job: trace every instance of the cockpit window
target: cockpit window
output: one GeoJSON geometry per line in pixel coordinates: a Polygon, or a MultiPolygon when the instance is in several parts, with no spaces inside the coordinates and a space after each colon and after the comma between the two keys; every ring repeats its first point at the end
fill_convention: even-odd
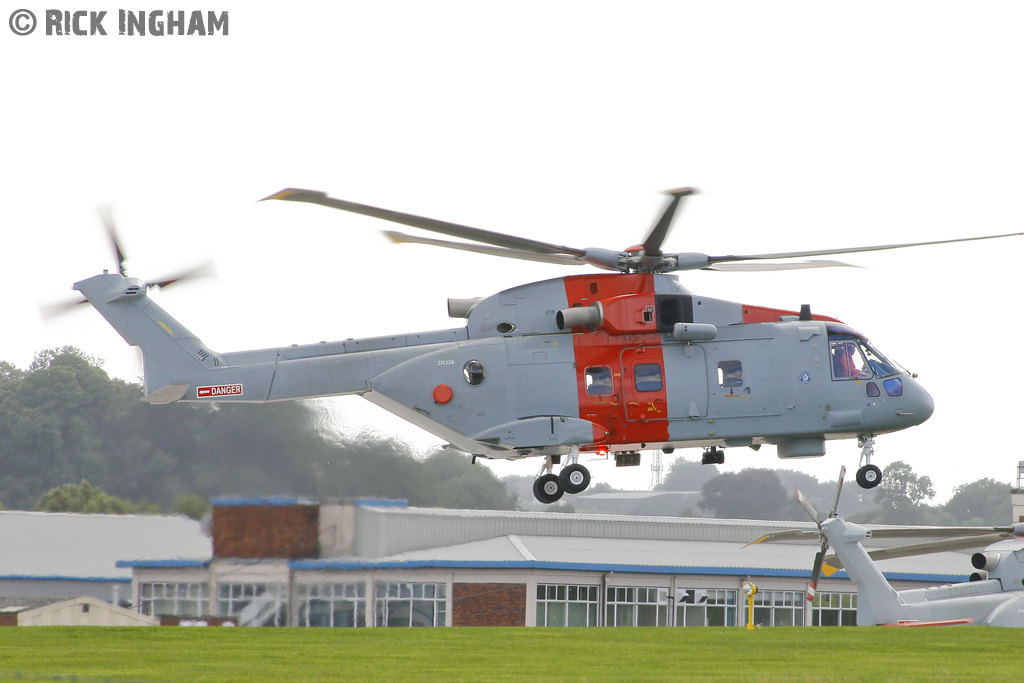
{"type": "Polygon", "coordinates": [[[878,351],[872,347],[870,343],[862,342],[862,348],[869,364],[879,378],[883,378],[898,374],[903,371],[897,364],[889,360],[878,351]]]}
{"type": "Polygon", "coordinates": [[[872,372],[863,355],[857,342],[850,340],[835,340],[830,342],[830,350],[833,372],[833,379],[839,380],[844,379],[864,379],[872,377],[872,372]]]}

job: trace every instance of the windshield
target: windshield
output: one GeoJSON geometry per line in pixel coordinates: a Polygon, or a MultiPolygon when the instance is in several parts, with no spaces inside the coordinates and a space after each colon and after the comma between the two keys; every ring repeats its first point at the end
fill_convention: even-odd
{"type": "Polygon", "coordinates": [[[891,361],[873,347],[866,339],[848,334],[829,334],[830,356],[832,365],[833,379],[865,379],[873,377],[884,378],[905,372],[899,365],[891,361]]]}

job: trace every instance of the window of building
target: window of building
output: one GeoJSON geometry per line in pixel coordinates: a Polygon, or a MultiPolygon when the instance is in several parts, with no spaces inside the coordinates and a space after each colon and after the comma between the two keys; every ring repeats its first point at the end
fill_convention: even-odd
{"type": "Polygon", "coordinates": [[[599,366],[597,367],[590,367],[585,370],[585,381],[586,393],[593,396],[608,395],[613,392],[612,375],[611,368],[606,366],[599,366]]]}
{"type": "Polygon", "coordinates": [[[298,605],[297,626],[330,627],[365,627],[367,606],[365,583],[329,583],[297,584],[296,589],[298,605]]]}
{"type": "Polygon", "coordinates": [[[728,590],[677,589],[676,604],[676,626],[735,626],[736,620],[737,590],[728,590]]]}
{"type": "Polygon", "coordinates": [[[570,627],[597,626],[599,605],[599,587],[583,585],[537,584],[537,609],[536,626],[570,627]]]}
{"type": "Polygon", "coordinates": [[[667,626],[668,606],[668,588],[616,587],[608,587],[606,606],[606,626],[667,626]]]}
{"type": "Polygon", "coordinates": [[[817,626],[856,626],[857,593],[822,593],[818,592],[815,596],[812,606],[811,624],[817,626]]]}
{"type": "Polygon", "coordinates": [[[166,615],[197,617],[210,614],[209,590],[207,583],[149,582],[139,584],[139,611],[143,614],[155,617],[166,615]]]}
{"type": "Polygon", "coordinates": [[[375,586],[376,626],[401,627],[446,626],[446,583],[436,583],[376,582],[375,586]]]}
{"type": "Polygon", "coordinates": [[[754,621],[756,625],[765,626],[803,626],[803,620],[805,597],[805,593],[801,591],[781,591],[759,590],[754,596],[754,621]]]}
{"type": "Polygon", "coordinates": [[[661,391],[663,386],[661,370],[661,366],[656,363],[644,363],[638,364],[634,368],[634,386],[638,392],[652,392],[661,391]]]}
{"type": "Polygon", "coordinates": [[[287,626],[288,585],[273,583],[219,583],[218,588],[218,601],[219,617],[233,616],[238,617],[239,626],[287,626]]]}

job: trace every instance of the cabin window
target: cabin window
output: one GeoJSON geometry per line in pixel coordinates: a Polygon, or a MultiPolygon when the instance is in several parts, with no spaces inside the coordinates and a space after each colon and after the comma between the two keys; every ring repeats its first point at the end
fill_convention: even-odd
{"type": "Polygon", "coordinates": [[[903,391],[902,380],[897,377],[895,378],[888,379],[883,382],[883,386],[887,394],[891,397],[898,397],[903,395],[903,391]]]}
{"type": "Polygon", "coordinates": [[[484,369],[481,363],[476,360],[470,360],[464,365],[463,372],[466,382],[470,385],[475,386],[481,384],[484,380],[484,369]]]}
{"type": "Polygon", "coordinates": [[[864,357],[857,342],[850,340],[830,341],[830,353],[833,375],[833,379],[837,380],[854,379],[863,379],[872,377],[872,371],[864,357]]]}
{"type": "Polygon", "coordinates": [[[743,386],[742,365],[741,361],[736,360],[720,361],[718,367],[718,382],[721,387],[726,388],[733,388],[743,386]]]}
{"type": "Polygon", "coordinates": [[[598,366],[585,369],[585,385],[587,394],[593,396],[609,395],[613,393],[612,375],[611,368],[606,366],[598,366]]]}
{"type": "Polygon", "coordinates": [[[643,363],[635,366],[634,371],[634,383],[635,389],[639,392],[654,392],[661,391],[663,387],[661,371],[661,366],[656,363],[643,363]]]}

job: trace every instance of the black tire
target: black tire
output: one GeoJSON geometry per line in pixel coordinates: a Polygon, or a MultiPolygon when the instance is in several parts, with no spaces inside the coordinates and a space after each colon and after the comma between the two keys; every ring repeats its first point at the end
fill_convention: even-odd
{"type": "Polygon", "coordinates": [[[859,468],[856,474],[856,481],[861,488],[867,489],[871,489],[881,484],[882,476],[881,470],[875,465],[868,465],[859,468]]]}
{"type": "Polygon", "coordinates": [[[546,504],[550,504],[556,502],[562,497],[564,490],[559,480],[559,477],[553,474],[546,474],[536,479],[533,487],[533,491],[536,499],[540,502],[546,504]]]}
{"type": "Polygon", "coordinates": [[[591,481],[591,476],[587,468],[579,464],[571,464],[561,469],[559,476],[559,482],[566,493],[573,494],[577,494],[587,489],[591,481]]]}

